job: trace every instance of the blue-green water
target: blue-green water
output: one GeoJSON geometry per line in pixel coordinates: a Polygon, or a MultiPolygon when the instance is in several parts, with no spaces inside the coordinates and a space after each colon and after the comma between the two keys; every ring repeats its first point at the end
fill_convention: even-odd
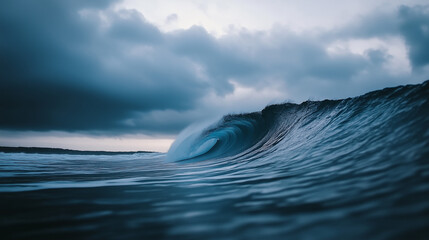
{"type": "Polygon", "coordinates": [[[168,153],[140,153],[117,155],[87,155],[0,153],[0,228],[2,239],[429,239],[429,81],[419,85],[398,87],[374,92],[355,98],[332,101],[310,102],[270,106],[258,113],[226,116],[219,122],[202,129],[191,129],[181,135],[168,153]]]}

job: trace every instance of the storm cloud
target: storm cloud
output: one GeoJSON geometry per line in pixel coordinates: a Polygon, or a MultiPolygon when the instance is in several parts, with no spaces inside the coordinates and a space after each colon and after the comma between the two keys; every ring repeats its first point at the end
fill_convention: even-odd
{"type": "Polygon", "coordinates": [[[302,100],[308,98],[336,98],[357,95],[377,88],[426,80],[429,61],[429,21],[428,6],[403,6],[390,13],[375,13],[343,28],[323,31],[295,32],[283,26],[276,26],[268,31],[233,30],[224,36],[215,37],[198,25],[188,29],[163,32],[136,10],[114,8],[116,1],[99,1],[92,3],[85,1],[17,1],[5,1],[0,9],[0,129],[8,130],[61,131],[98,131],[118,134],[139,131],[146,133],[176,133],[185,126],[196,119],[219,112],[214,99],[222,99],[234,93],[237,85],[255,89],[274,89],[285,94],[283,99],[302,100]],[[404,43],[407,50],[405,61],[409,61],[411,69],[399,73],[390,71],[389,65],[394,57],[388,48],[367,48],[360,54],[340,46],[356,39],[377,39],[381,40],[398,39],[404,43]]]}

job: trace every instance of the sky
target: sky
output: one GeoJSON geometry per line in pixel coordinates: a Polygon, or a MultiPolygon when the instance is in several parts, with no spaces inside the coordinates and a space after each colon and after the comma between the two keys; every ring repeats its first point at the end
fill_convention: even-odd
{"type": "Polygon", "coordinates": [[[429,3],[420,0],[300,1],[261,0],[205,1],[189,0],[167,1],[126,0],[86,1],[81,0],[47,1],[6,0],[1,3],[0,16],[0,146],[23,146],[56,147],[86,150],[112,150],[117,151],[138,150],[166,151],[179,132],[191,124],[218,119],[225,114],[259,111],[269,104],[310,100],[336,99],[357,96],[373,90],[405,84],[418,84],[429,78],[429,3]]]}

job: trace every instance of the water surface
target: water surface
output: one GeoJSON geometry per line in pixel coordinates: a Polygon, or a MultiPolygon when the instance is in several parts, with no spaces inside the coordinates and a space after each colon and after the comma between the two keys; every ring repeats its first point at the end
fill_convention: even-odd
{"type": "Polygon", "coordinates": [[[0,153],[0,226],[2,239],[237,239],[429,239],[429,81],[422,84],[386,89],[350,99],[275,105],[256,113],[226,116],[216,123],[201,129],[191,129],[180,136],[168,154],[160,153],[140,153],[113,155],[96,154],[90,155],[19,153],[0,153]]]}

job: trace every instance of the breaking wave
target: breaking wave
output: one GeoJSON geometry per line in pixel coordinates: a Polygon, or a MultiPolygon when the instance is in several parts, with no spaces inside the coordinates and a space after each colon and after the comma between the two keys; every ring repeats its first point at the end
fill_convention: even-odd
{"type": "Polygon", "coordinates": [[[212,159],[251,159],[260,155],[281,154],[287,157],[311,153],[333,156],[340,152],[346,152],[358,148],[363,151],[356,151],[352,154],[360,155],[368,149],[375,148],[384,149],[394,142],[403,141],[404,145],[400,146],[405,150],[414,147],[410,144],[415,136],[415,132],[428,126],[427,117],[429,113],[428,99],[429,93],[428,89],[429,82],[414,86],[410,85],[376,91],[358,97],[339,100],[309,101],[298,104],[288,103],[268,106],[260,112],[225,116],[218,122],[212,125],[188,130],[181,134],[171,147],[166,158],[171,161],[198,161],[212,159]]]}

